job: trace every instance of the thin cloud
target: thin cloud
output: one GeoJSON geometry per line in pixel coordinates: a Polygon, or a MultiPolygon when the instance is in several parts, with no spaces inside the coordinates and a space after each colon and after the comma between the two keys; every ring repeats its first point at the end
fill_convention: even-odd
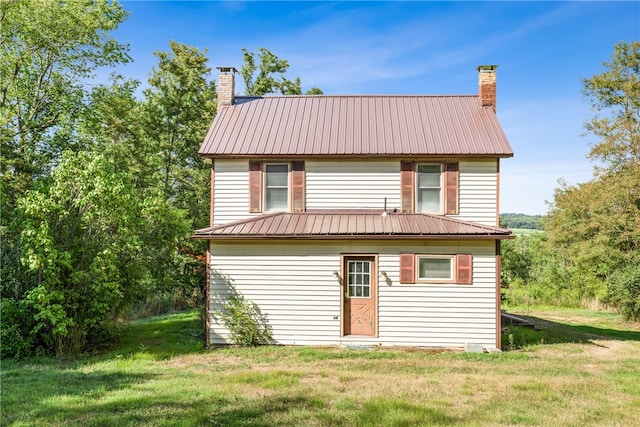
{"type": "MultiPolygon", "coordinates": [[[[361,14],[361,8],[347,13],[329,13],[286,36],[272,37],[259,40],[264,45],[290,61],[292,74],[304,76],[305,81],[312,81],[323,87],[345,88],[366,82],[392,78],[402,78],[419,74],[425,67],[418,61],[405,59],[409,57],[419,58],[420,52],[430,46],[435,50],[434,41],[425,37],[419,25],[402,23],[386,26],[382,29],[371,28],[372,11],[361,14]],[[301,53],[298,40],[305,40],[305,49],[301,53]]],[[[443,38],[448,24],[433,21],[429,23],[443,38]]],[[[377,14],[382,13],[373,6],[377,14]]]]}
{"type": "MultiPolygon", "coordinates": [[[[415,7],[417,16],[395,24],[376,29],[371,23],[390,5],[383,4],[354,9],[347,12],[334,10],[323,4],[311,13],[307,10],[303,12],[304,16],[311,17],[309,24],[297,29],[286,35],[273,36],[260,40],[262,46],[268,47],[281,56],[289,59],[292,75],[304,76],[303,83],[310,81],[314,85],[324,88],[327,93],[344,93],[365,83],[391,79],[405,79],[458,67],[463,64],[471,62],[475,63],[502,51],[511,43],[532,33],[562,22],[577,12],[579,6],[572,4],[561,5],[552,9],[544,8],[540,14],[523,21],[515,21],[518,26],[501,28],[497,31],[483,33],[491,19],[490,11],[479,4],[453,14],[431,8],[415,7]],[[306,40],[304,51],[300,51],[299,40],[306,40]],[[466,37],[459,37],[463,29],[466,37]]],[[[500,8],[500,13],[513,13],[516,9],[508,4],[500,8]]]]}

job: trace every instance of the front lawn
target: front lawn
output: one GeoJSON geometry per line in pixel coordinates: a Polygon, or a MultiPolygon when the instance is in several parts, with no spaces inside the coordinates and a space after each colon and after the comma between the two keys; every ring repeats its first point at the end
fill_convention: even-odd
{"type": "Polygon", "coordinates": [[[357,349],[290,347],[229,348],[203,349],[198,334],[200,325],[196,311],[132,322],[119,345],[108,352],[72,361],[34,360],[20,362],[2,361],[0,425],[7,426],[189,426],[194,425],[217,426],[327,426],[552,425],[575,426],[638,425],[640,418],[640,326],[621,322],[617,316],[585,311],[527,311],[524,315],[545,328],[540,332],[522,333],[520,349],[499,354],[418,351],[402,349],[357,349]]]}

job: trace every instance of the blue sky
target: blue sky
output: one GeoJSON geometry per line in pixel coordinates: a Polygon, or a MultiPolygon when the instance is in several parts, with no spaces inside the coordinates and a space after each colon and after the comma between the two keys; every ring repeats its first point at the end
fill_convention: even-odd
{"type": "MultiPolygon", "coordinates": [[[[571,184],[588,181],[592,175],[592,163],[585,157],[594,138],[583,135],[583,123],[594,114],[581,93],[583,79],[603,71],[603,62],[610,60],[615,42],[640,40],[640,2],[419,2],[377,2],[354,1],[347,2],[183,1],[124,1],[120,3],[132,14],[113,35],[121,42],[129,44],[134,62],[118,69],[123,75],[145,82],[157,59],[152,55],[155,50],[168,50],[169,39],[207,50],[215,79],[215,66],[242,66],[241,47],[255,52],[263,46],[290,63],[288,77],[301,77],[303,90],[316,86],[328,94],[477,94],[477,65],[499,64],[497,79],[497,113],[516,155],[501,162],[501,211],[545,215],[560,177],[571,184]]],[[[244,93],[240,83],[236,90],[244,93]]]]}

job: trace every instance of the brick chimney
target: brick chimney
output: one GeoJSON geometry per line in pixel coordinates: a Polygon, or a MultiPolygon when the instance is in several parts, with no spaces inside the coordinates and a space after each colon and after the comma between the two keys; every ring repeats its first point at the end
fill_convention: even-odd
{"type": "Polygon", "coordinates": [[[492,107],[495,112],[496,110],[496,72],[498,65],[482,65],[477,67],[479,78],[479,95],[480,105],[483,107],[492,107]]]}
{"type": "Polygon", "coordinates": [[[220,73],[219,73],[217,93],[218,99],[218,107],[229,106],[233,104],[235,89],[235,74],[238,70],[233,67],[217,67],[220,73]]]}

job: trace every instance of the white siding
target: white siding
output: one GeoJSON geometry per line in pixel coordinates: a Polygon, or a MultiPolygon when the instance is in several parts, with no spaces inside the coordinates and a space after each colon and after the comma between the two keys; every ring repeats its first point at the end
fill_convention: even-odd
{"type": "Polygon", "coordinates": [[[496,290],[494,241],[480,241],[389,242],[381,241],[357,242],[300,242],[284,241],[277,242],[211,243],[211,325],[210,338],[212,343],[225,343],[229,333],[218,321],[215,312],[231,293],[242,294],[256,303],[267,316],[277,342],[283,344],[342,344],[357,343],[438,347],[460,347],[470,342],[492,347],[496,344],[496,290]],[[341,253],[379,254],[379,270],[387,273],[388,279],[378,274],[379,287],[379,336],[374,338],[341,337],[341,285],[333,272],[340,272],[341,253]],[[473,285],[439,284],[399,284],[399,254],[407,252],[440,254],[473,253],[473,285]]]}
{"type": "Polygon", "coordinates": [[[384,198],[387,197],[387,209],[400,208],[400,162],[389,160],[363,160],[306,161],[306,172],[307,209],[384,209],[384,198]]]}
{"type": "Polygon", "coordinates": [[[230,160],[224,159],[215,161],[214,184],[214,225],[219,225],[238,220],[244,219],[254,214],[249,214],[249,205],[248,160],[230,160]]]}
{"type": "MultiPolygon", "coordinates": [[[[306,176],[306,209],[383,209],[385,196],[388,209],[400,208],[400,159],[380,160],[310,160],[305,162],[306,176]]],[[[496,227],[497,203],[497,164],[496,159],[460,161],[459,215],[454,218],[496,227]]],[[[215,164],[215,181],[214,226],[259,215],[249,213],[248,161],[219,159],[215,164]]]]}
{"type": "Polygon", "coordinates": [[[461,220],[468,221],[490,226],[497,226],[497,201],[498,193],[497,182],[498,178],[497,171],[497,161],[494,159],[482,161],[460,161],[459,215],[454,217],[461,220]]]}

